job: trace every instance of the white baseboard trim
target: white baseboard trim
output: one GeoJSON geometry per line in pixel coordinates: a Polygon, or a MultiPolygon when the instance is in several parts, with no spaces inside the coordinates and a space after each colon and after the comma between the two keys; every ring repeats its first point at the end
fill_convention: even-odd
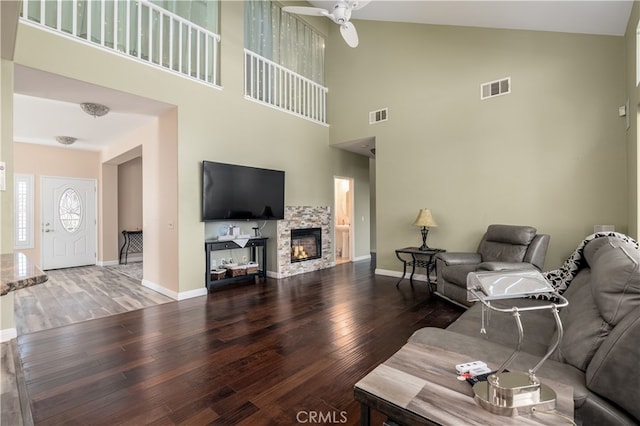
{"type": "Polygon", "coordinates": [[[164,295],[171,298],[175,300],[178,300],[178,293],[161,286],[160,285],[145,279],[141,280],[141,284],[145,287],[164,295]]]}
{"type": "Polygon", "coordinates": [[[364,260],[370,260],[371,258],[371,254],[367,255],[355,257],[353,259],[354,262],[364,260]]]}
{"type": "Polygon", "coordinates": [[[118,260],[111,260],[109,261],[99,261],[97,262],[97,266],[101,266],[101,267],[118,265],[119,264],[118,260]]]}
{"type": "Polygon", "coordinates": [[[178,293],[178,299],[176,300],[184,300],[196,297],[205,296],[208,294],[206,286],[201,288],[187,291],[178,293]]]}
{"type": "Polygon", "coordinates": [[[15,328],[10,328],[8,329],[4,329],[0,330],[0,342],[2,343],[7,342],[17,337],[17,329],[15,328]]]}
{"type": "Polygon", "coordinates": [[[145,287],[178,301],[192,298],[207,295],[207,290],[205,287],[198,289],[191,290],[183,292],[175,292],[148,280],[143,279],[141,284],[145,287]]]}
{"type": "MultiPolygon", "coordinates": [[[[399,278],[402,277],[402,272],[390,270],[380,269],[376,268],[375,274],[380,275],[395,277],[399,278]]],[[[426,282],[427,280],[426,274],[414,274],[413,279],[415,281],[422,281],[426,282]]],[[[405,279],[409,280],[410,276],[410,270],[405,275],[405,279]]]]}

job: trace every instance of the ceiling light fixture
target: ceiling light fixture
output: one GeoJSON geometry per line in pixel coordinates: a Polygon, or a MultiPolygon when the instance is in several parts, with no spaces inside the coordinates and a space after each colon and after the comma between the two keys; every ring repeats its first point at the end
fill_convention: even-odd
{"type": "Polygon", "coordinates": [[[56,141],[64,145],[70,145],[77,141],[77,138],[69,136],[56,136],[56,141]]]}
{"type": "Polygon", "coordinates": [[[101,117],[107,114],[111,110],[107,106],[95,103],[81,103],[80,105],[83,111],[88,114],[94,117],[94,118],[101,117]]]}

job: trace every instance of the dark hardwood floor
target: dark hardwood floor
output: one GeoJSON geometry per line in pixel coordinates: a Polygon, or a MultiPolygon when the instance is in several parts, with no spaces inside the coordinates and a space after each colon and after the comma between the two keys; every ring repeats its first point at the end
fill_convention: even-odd
{"type": "Polygon", "coordinates": [[[400,348],[414,331],[425,326],[445,327],[461,314],[462,309],[429,294],[424,283],[418,282],[413,290],[406,280],[397,290],[395,278],[374,275],[368,262],[358,262],[280,280],[267,279],[265,283],[246,283],[220,289],[204,297],[169,303],[20,336],[17,343],[35,424],[109,424],[216,424],[275,425],[332,423],[353,425],[359,423],[359,406],[353,397],[353,386],[361,378],[400,348]]]}

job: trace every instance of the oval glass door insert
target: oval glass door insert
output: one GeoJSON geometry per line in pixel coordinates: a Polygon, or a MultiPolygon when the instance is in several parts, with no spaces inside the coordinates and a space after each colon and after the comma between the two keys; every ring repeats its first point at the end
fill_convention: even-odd
{"type": "Polygon", "coordinates": [[[79,194],[73,188],[68,188],[62,194],[59,203],[59,215],[60,221],[64,229],[69,233],[73,233],[80,227],[82,216],[82,206],[79,194]]]}

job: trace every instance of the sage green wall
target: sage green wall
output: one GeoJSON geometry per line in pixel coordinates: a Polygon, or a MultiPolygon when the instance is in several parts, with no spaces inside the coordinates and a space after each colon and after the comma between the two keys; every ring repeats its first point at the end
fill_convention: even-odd
{"type": "Polygon", "coordinates": [[[618,117],[618,107],[625,102],[625,38],[540,32],[357,21],[361,45],[356,49],[347,48],[337,31],[331,30],[327,52],[328,85],[333,95],[329,101],[332,144],[372,136],[376,138],[376,227],[377,268],[399,271],[399,264],[393,253],[394,248],[421,243],[418,229],[412,225],[420,208],[430,207],[439,226],[430,231],[428,244],[452,251],[473,251],[489,223],[529,224],[552,236],[545,268],[558,267],[584,237],[593,232],[593,224],[613,224],[620,232],[627,232],[627,168],[624,120],[618,117]],[[480,101],[480,83],[511,76],[512,94],[480,101]],[[369,126],[368,111],[389,107],[389,121],[369,126]]]}
{"type": "MultiPolygon", "coordinates": [[[[6,190],[0,192],[0,254],[6,254],[13,253],[14,244],[13,233],[13,97],[13,86],[14,66],[11,60],[13,56],[13,48],[12,44],[15,37],[13,22],[18,9],[15,4],[5,2],[0,5],[0,122],[0,161],[6,162],[6,190]]],[[[13,315],[14,307],[14,292],[9,293],[0,297],[0,333],[1,341],[14,337],[15,323],[13,315]]]]}
{"type": "Polygon", "coordinates": [[[14,246],[13,221],[13,129],[13,76],[14,71],[13,62],[4,59],[0,59],[0,161],[4,161],[6,166],[5,175],[5,190],[0,192],[0,221],[2,232],[0,238],[0,253],[12,253],[14,246]]]}
{"type": "Polygon", "coordinates": [[[637,65],[638,61],[637,54],[637,30],[640,17],[640,3],[634,2],[631,14],[627,27],[625,36],[626,48],[626,76],[627,96],[629,100],[629,109],[627,112],[630,126],[626,133],[628,178],[628,208],[629,234],[637,240],[639,235],[640,219],[640,199],[638,196],[638,190],[640,187],[640,176],[638,173],[638,161],[640,160],[638,148],[638,118],[640,99],[640,91],[637,84],[637,65]]]}
{"type": "MultiPolygon", "coordinates": [[[[200,220],[201,177],[200,166],[202,159],[286,170],[286,205],[333,205],[333,175],[354,176],[356,188],[368,188],[368,178],[362,167],[363,161],[353,154],[329,148],[329,128],[293,116],[244,99],[243,94],[243,2],[225,1],[221,5],[221,66],[222,90],[208,87],[97,49],[20,24],[15,62],[24,65],[168,103],[177,106],[178,137],[177,158],[178,238],[178,268],[179,292],[202,288],[204,272],[204,225],[200,220]]],[[[168,223],[152,224],[169,232],[168,223]]]]}

